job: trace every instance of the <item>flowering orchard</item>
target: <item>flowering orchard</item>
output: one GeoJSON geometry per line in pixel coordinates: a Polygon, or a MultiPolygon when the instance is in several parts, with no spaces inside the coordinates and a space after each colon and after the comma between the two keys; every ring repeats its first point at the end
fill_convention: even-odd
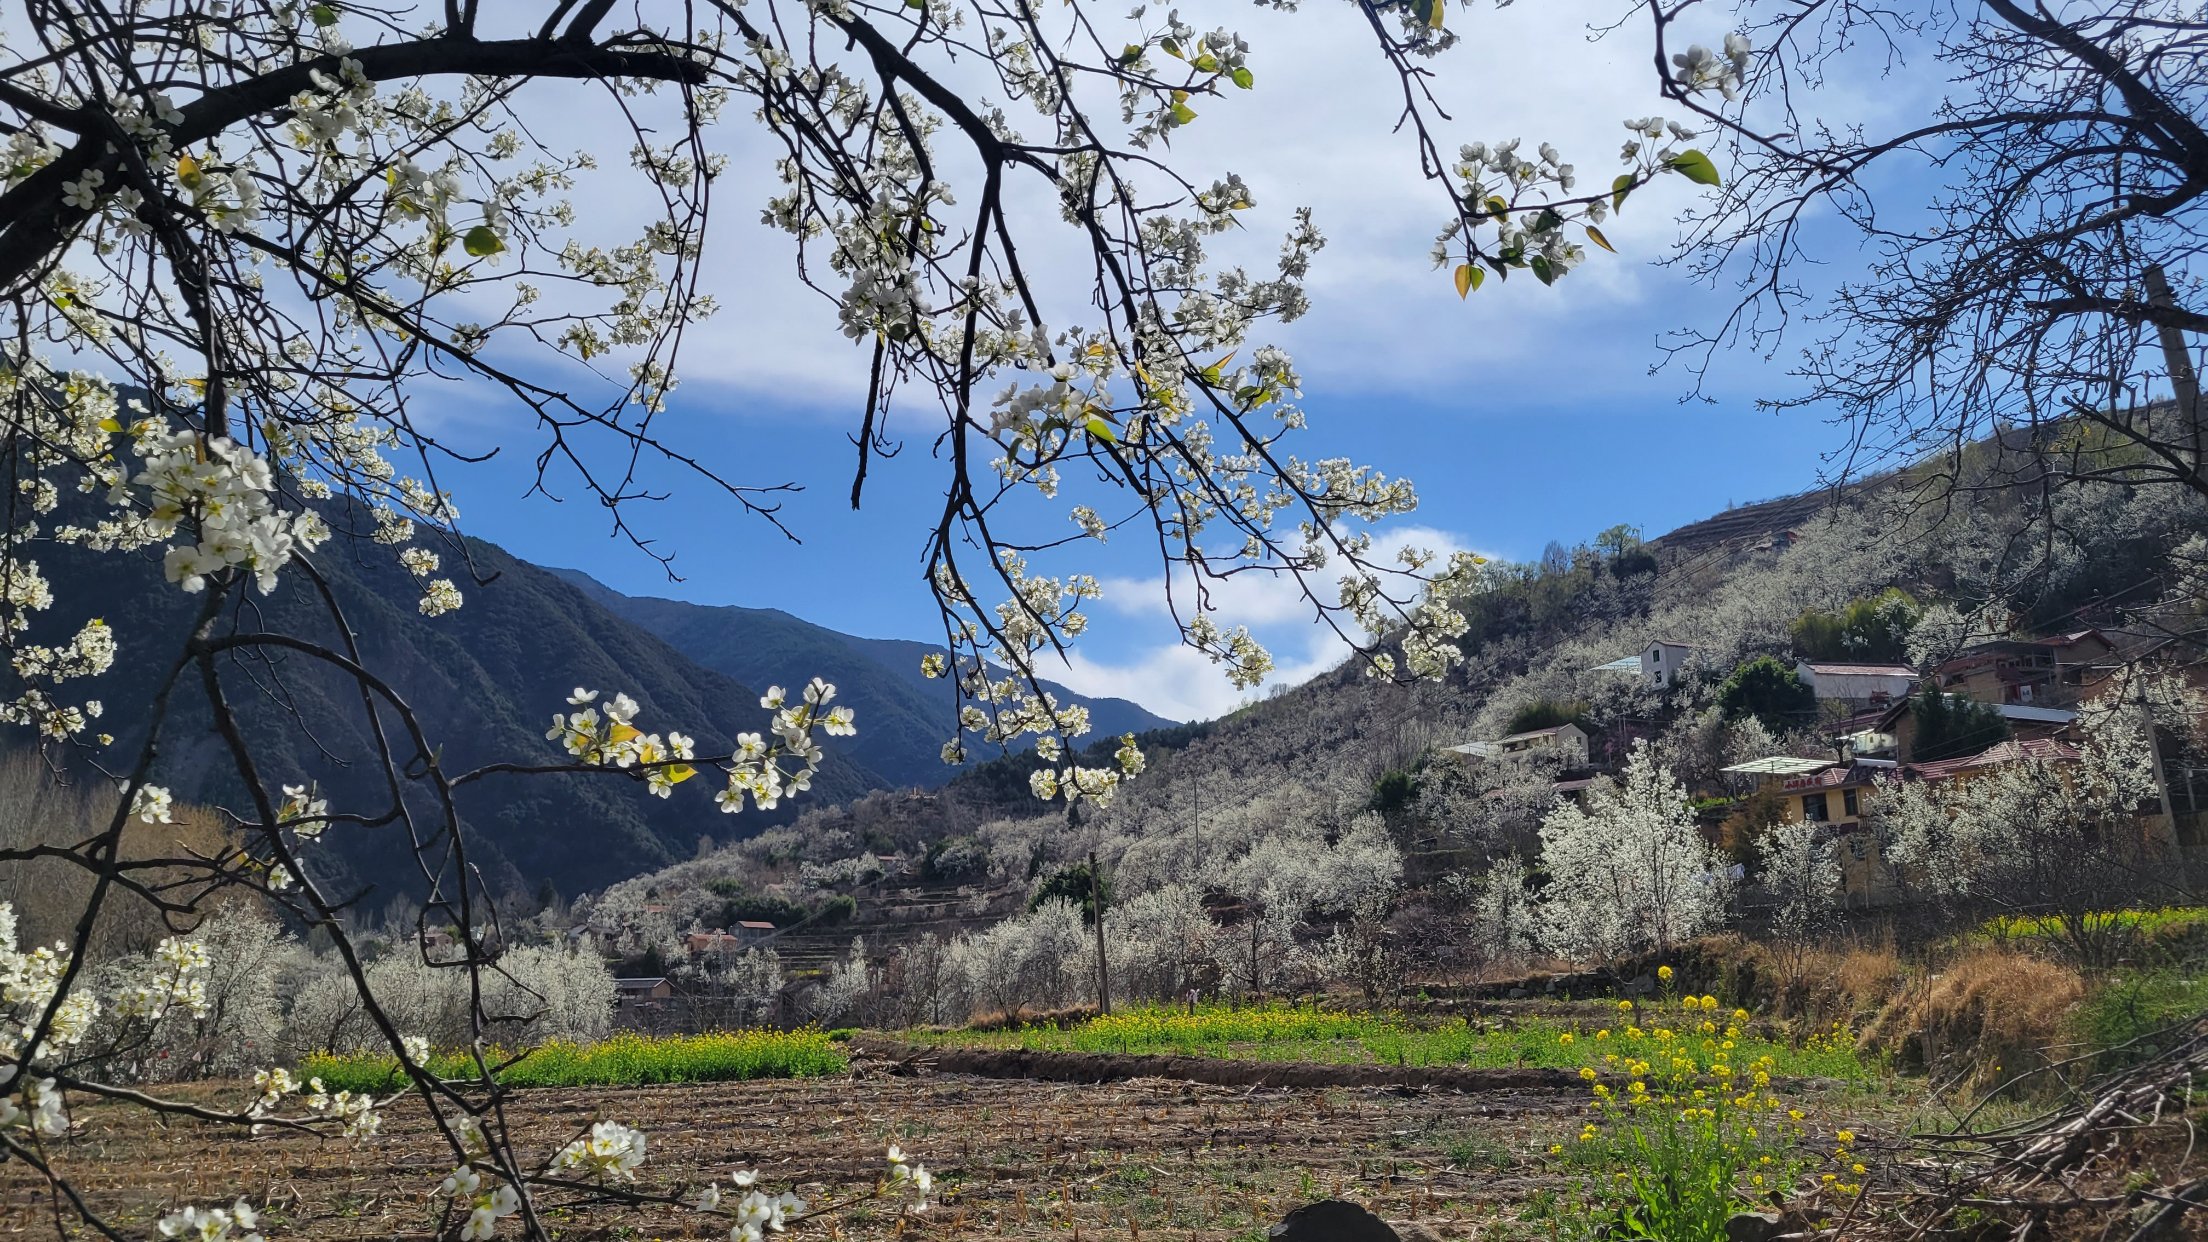
{"type": "MultiPolygon", "coordinates": [[[[735,479],[666,438],[684,333],[716,309],[698,265],[715,189],[743,188],[835,311],[870,384],[855,412],[854,506],[905,405],[929,406],[945,504],[920,541],[946,628],[926,671],[947,679],[959,711],[944,755],[1028,737],[1055,768],[1035,780],[1040,797],[1104,801],[1141,763],[1131,744],[1107,767],[1072,762],[1086,714],[1040,693],[1031,662],[1082,633],[1096,579],[1039,565],[1132,524],[1197,585],[1171,605],[1187,639],[1245,687],[1264,678],[1271,658],[1205,589],[1237,572],[1288,575],[1337,631],[1364,633],[1375,674],[1432,677],[1451,667],[1464,621],[1449,602],[1479,566],[1411,551],[1380,564],[1365,524],[1414,508],[1415,489],[1348,461],[1297,457],[1296,366],[1254,333],[1306,309],[1305,276],[1324,238],[1307,212],[1289,218],[1275,269],[1255,273],[1208,258],[1206,241],[1256,217],[1249,187],[1230,170],[1183,168],[1169,138],[1263,82],[1263,51],[1165,15],[922,0],[694,0],[618,14],[612,0],[417,6],[284,0],[30,0],[0,51],[0,295],[8,310],[0,383],[12,501],[0,537],[0,631],[12,673],[0,710],[69,772],[116,783],[122,798],[104,832],[0,856],[92,877],[83,915],[63,943],[24,949],[0,922],[0,1156],[46,1180],[82,1225],[113,1234],[98,1205],[71,1193],[64,1135],[72,1096],[124,1097],[147,1114],[374,1139],[384,1098],[325,1089],[269,1065],[253,1104],[234,1113],[121,1089],[98,1073],[119,1051],[92,1019],[195,1006],[197,961],[175,948],[120,992],[92,988],[86,949],[104,908],[135,901],[188,928],[219,898],[254,901],[328,937],[359,989],[359,1007],[454,1153],[439,1228],[465,1237],[548,1234],[540,1198],[719,1212],[747,1239],[803,1218],[805,1207],[748,1186],[736,1201],[679,1201],[646,1188],[646,1136],[608,1118],[553,1153],[522,1152],[504,1127],[479,986],[466,1072],[437,1074],[370,987],[323,850],[334,835],[384,840],[418,864],[422,924],[459,928],[456,950],[423,964],[481,979],[502,969],[496,910],[469,859],[455,792],[550,773],[586,774],[670,799],[701,775],[729,814],[805,793],[831,739],[859,727],[826,683],[763,697],[761,728],[708,755],[678,720],[621,692],[579,687],[551,716],[545,750],[462,770],[375,660],[316,560],[339,555],[393,564],[422,617],[449,616],[479,590],[450,485],[473,461],[415,415],[415,394],[440,381],[519,416],[496,448],[534,461],[541,491],[583,491],[644,555],[651,476],[682,475],[775,532],[787,479],[735,479]],[[192,610],[140,719],[104,723],[95,680],[133,642],[40,568],[84,556],[153,560],[192,610]],[[263,758],[261,701],[282,703],[302,669],[337,679],[383,793],[353,806],[263,758]],[[125,825],[170,821],[174,764],[223,766],[224,846],[126,862],[125,825]],[[599,92],[629,129],[627,150],[560,149],[542,122],[564,93],[599,92]],[[1023,261],[1055,236],[1094,261],[1081,287],[1047,287],[1023,261]],[[774,158],[741,168],[709,141],[722,125],[764,136],[774,158]],[[574,205],[584,187],[651,210],[617,229],[574,205]],[[262,597],[305,599],[320,621],[312,633],[272,622],[262,597]],[[1014,495],[1062,507],[1070,527],[1018,529],[1014,495]],[[1060,205],[1039,219],[1007,205],[1032,188],[1060,205]]],[[[1711,185],[1718,172],[1678,122],[1636,118],[1615,179],[1588,194],[1554,148],[1472,143],[1445,157],[1424,78],[1460,37],[1439,0],[1357,0],[1380,60],[1405,85],[1405,127],[1446,221],[1435,255],[1467,295],[1490,275],[1563,279],[1632,191],[1670,173],[1711,185]]],[[[1675,100],[1736,92],[1752,52],[1728,39],[1676,55],[1662,85],[1675,100]]],[[[254,1204],[183,1206],[160,1224],[167,1236],[257,1237],[254,1204]]],[[[895,1150],[884,1185],[917,1210],[930,1179],[895,1150]]]]}

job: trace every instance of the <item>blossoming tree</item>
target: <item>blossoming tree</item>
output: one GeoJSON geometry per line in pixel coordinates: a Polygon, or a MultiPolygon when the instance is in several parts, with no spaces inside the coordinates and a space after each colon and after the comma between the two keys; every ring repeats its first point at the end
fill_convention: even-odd
{"type": "MultiPolygon", "coordinates": [[[[461,929],[456,951],[424,963],[479,979],[501,968],[495,914],[469,861],[454,792],[543,773],[591,773],[669,798],[696,780],[731,814],[805,792],[829,739],[858,726],[825,683],[763,696],[761,727],[715,755],[618,687],[579,687],[551,716],[544,752],[461,770],[374,662],[317,558],[390,557],[431,619],[463,606],[473,583],[448,481],[470,465],[414,407],[418,392],[445,378],[525,416],[502,449],[533,455],[541,486],[572,476],[643,554],[644,478],[673,470],[771,525],[786,479],[740,480],[664,436],[684,332],[715,309],[698,260],[715,193],[756,178],[755,198],[865,363],[849,495],[859,505],[896,396],[932,407],[945,500],[925,546],[946,640],[925,671],[952,679],[962,706],[945,757],[1027,736],[1054,767],[1035,780],[1041,797],[1106,799],[1142,758],[1126,743],[1111,767],[1086,767],[1063,744],[1087,723],[1036,688],[1032,660],[1081,634],[1095,579],[1041,573],[1036,558],[1134,524],[1196,585],[1172,604],[1186,638],[1247,687],[1270,669],[1260,644],[1213,614],[1207,586],[1240,572],[1291,576],[1320,616],[1367,647],[1376,674],[1430,677],[1450,667],[1462,621],[1447,602],[1476,566],[1413,552],[1380,564],[1362,524],[1412,509],[1415,490],[1353,463],[1295,456],[1297,370],[1252,332],[1305,310],[1304,276],[1323,238],[1306,212],[1291,217],[1273,270],[1254,273],[1208,259],[1206,242],[1251,217],[1251,191],[1232,171],[1183,168],[1169,140],[1260,80],[1262,57],[1236,34],[1163,15],[932,0],[694,0],[617,15],[613,0],[411,6],[368,2],[31,0],[0,53],[1,411],[11,488],[0,548],[0,634],[13,668],[0,718],[37,736],[68,769],[117,781],[122,800],[104,832],[5,851],[5,861],[78,870],[93,880],[73,937],[26,951],[0,916],[0,1155],[45,1179],[84,1226],[119,1237],[46,1141],[69,1130],[72,1097],[108,1097],[156,1115],[373,1136],[380,1102],[263,1069],[258,1100],[234,1112],[124,1089],[101,1077],[95,1018],[202,1004],[201,956],[175,938],[119,993],[89,988],[85,948],[104,907],[136,899],[187,931],[217,893],[241,891],[330,938],[374,1027],[453,1150],[440,1231],[545,1236],[544,1196],[721,1213],[739,1240],[781,1228],[805,1209],[737,1175],[738,1196],[645,1185],[646,1137],[608,1117],[552,1153],[521,1152],[504,1129],[481,988],[472,989],[473,1077],[431,1076],[423,1043],[379,1005],[316,853],[333,833],[394,832],[419,864],[423,916],[461,929]],[[100,731],[100,704],[85,688],[128,642],[83,599],[57,597],[39,559],[57,550],[154,560],[195,611],[126,747],[100,731]],[[375,748],[385,796],[349,806],[263,767],[241,704],[304,665],[340,677],[375,748]],[[185,715],[207,723],[240,794],[220,850],[125,858],[122,833],[173,814],[162,776],[185,715]],[[560,90],[597,92],[631,132],[619,175],[535,125],[560,90]],[[291,583],[319,602],[331,639],[265,625],[255,600],[291,583]],[[646,218],[622,231],[594,222],[569,195],[614,180],[646,218]],[[739,167],[710,142],[716,126],[745,126],[775,153],[762,168],[739,167]],[[1072,243],[1087,272],[1062,288],[1031,266],[1039,246],[1072,243]],[[1010,515],[1020,494],[1062,506],[1071,526],[1024,531],[1010,515]],[[1034,219],[1013,197],[1040,192],[1059,209],[1034,219]]],[[[1474,143],[1444,156],[1427,61],[1459,41],[1438,0],[1358,0],[1377,60],[1404,83],[1404,122],[1445,224],[1436,254],[1466,294],[1493,275],[1562,279],[1628,192],[1670,172],[1708,184],[1715,168],[1660,119],[1638,120],[1618,178],[1588,194],[1556,151],[1474,143]]],[[[164,1235],[252,1236],[256,1213],[244,1202],[176,1212],[164,1235]]],[[[1681,56],[1681,89],[1730,91],[1746,47],[1681,56]]],[[[882,1185],[910,1206],[926,1197],[928,1173],[893,1148],[882,1185]]]]}

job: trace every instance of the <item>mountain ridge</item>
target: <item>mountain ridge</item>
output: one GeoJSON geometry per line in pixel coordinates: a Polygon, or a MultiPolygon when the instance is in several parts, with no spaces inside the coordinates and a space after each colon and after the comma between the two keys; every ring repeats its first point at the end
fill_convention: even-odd
{"type": "MultiPolygon", "coordinates": [[[[777,609],[705,604],[618,592],[580,570],[546,567],[546,571],[574,586],[605,607],[656,634],[701,665],[745,683],[796,685],[815,675],[839,685],[839,697],[855,709],[870,766],[889,780],[923,788],[941,785],[959,770],[941,761],[940,749],[951,733],[956,707],[948,682],[928,679],[920,670],[920,656],[937,648],[915,640],[851,636],[777,609]]],[[[1078,702],[1090,707],[1092,737],[1145,732],[1178,724],[1124,698],[1082,695],[1046,678],[1042,685],[1063,704],[1078,702]]]]}

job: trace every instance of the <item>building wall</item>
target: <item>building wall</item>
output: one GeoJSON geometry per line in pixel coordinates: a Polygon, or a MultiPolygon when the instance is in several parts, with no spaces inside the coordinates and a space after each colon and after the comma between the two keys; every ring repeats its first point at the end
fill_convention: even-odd
{"type": "Polygon", "coordinates": [[[1834,837],[1842,874],[1842,904],[1854,910],[1891,904],[1898,895],[1875,833],[1862,824],[1863,807],[1874,792],[1870,785],[1805,788],[1783,788],[1789,781],[1782,783],[1782,819],[1790,823],[1809,821],[1827,824],[1834,837]],[[1820,820],[1807,806],[1822,794],[1826,813],[1820,820]]]}
{"type": "Polygon", "coordinates": [[[1669,685],[1677,682],[1693,648],[1660,642],[1651,644],[1640,653],[1641,676],[1644,683],[1655,685],[1669,685]]]}
{"type": "Polygon", "coordinates": [[[1832,699],[1868,702],[1878,699],[1892,700],[1906,697],[1916,685],[1915,676],[1850,674],[1846,675],[1820,674],[1803,667],[1802,679],[1810,685],[1819,699],[1832,699]]]}

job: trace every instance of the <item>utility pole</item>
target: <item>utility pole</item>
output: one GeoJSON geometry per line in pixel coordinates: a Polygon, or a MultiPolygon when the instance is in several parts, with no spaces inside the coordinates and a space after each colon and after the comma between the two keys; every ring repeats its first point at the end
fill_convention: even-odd
{"type": "Polygon", "coordinates": [[[2150,761],[2153,781],[2160,806],[2156,845],[2158,851],[2165,851],[2166,859],[2179,860],[2181,856],[2176,828],[2175,810],[2162,758],[2155,718],[2140,669],[2135,665],[2131,672],[2150,761]]]}
{"type": "MultiPolygon", "coordinates": [[[[2200,480],[2208,461],[2204,456],[2204,442],[2203,413],[2198,379],[2181,329],[2171,322],[2157,321],[2156,327],[2189,447],[2191,467],[2196,483],[2200,480]]],[[[2178,309],[2174,295],[2160,264],[2151,264],[2145,270],[2145,282],[2148,305],[2155,310],[2174,311],[2178,309]]]]}
{"type": "Polygon", "coordinates": [[[1099,865],[1096,852],[1092,849],[1088,854],[1090,893],[1096,943],[1099,1008],[1100,1015],[1109,1015],[1111,1011],[1107,952],[1104,925],[1104,907],[1101,889],[1099,865]]]}

